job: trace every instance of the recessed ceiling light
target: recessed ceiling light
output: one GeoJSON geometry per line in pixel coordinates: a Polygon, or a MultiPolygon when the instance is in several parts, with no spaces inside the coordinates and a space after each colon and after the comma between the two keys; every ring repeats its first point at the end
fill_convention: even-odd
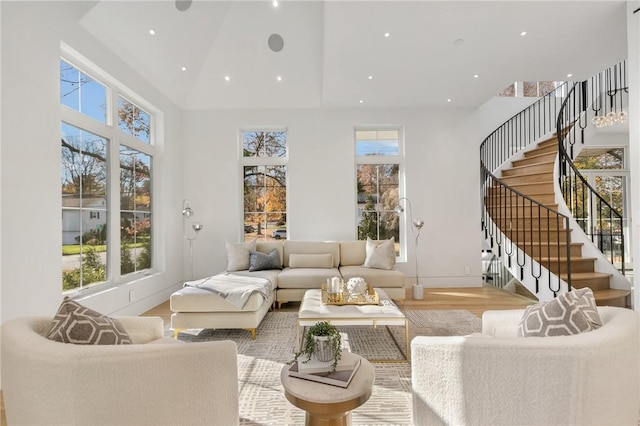
{"type": "Polygon", "coordinates": [[[188,69],[184,66],[182,67],[181,68],[182,71],[186,71],[188,69]]]}
{"type": "Polygon", "coordinates": [[[447,102],[449,103],[453,100],[450,98],[446,100],[448,101],[447,102]]]}
{"type": "Polygon", "coordinates": [[[148,33],[151,35],[155,35],[155,30],[153,29],[149,29],[148,33]]]}
{"type": "Polygon", "coordinates": [[[277,8],[279,4],[277,0],[273,0],[272,4],[274,5],[272,6],[277,8]]]}
{"type": "Polygon", "coordinates": [[[373,78],[373,75],[369,75],[368,78],[370,80],[374,79],[373,78]]]}
{"type": "Polygon", "coordinates": [[[527,33],[528,32],[524,31],[519,34],[524,37],[525,35],[526,37],[527,33]]]}
{"type": "Polygon", "coordinates": [[[566,75],[568,76],[566,77],[570,78],[574,75],[571,73],[570,73],[566,75]]]}
{"type": "Polygon", "coordinates": [[[230,77],[228,75],[224,77],[225,81],[229,82],[230,81],[230,77]]]}
{"type": "Polygon", "coordinates": [[[480,75],[476,74],[473,76],[475,80],[476,79],[480,77],[478,76],[480,75]]]}
{"type": "Polygon", "coordinates": [[[389,36],[390,38],[390,33],[389,32],[385,32],[384,35],[384,37],[388,38],[389,36]]]}
{"type": "Polygon", "coordinates": [[[360,99],[362,100],[359,100],[359,103],[362,103],[360,104],[364,103],[364,100],[360,99]]]}
{"type": "Polygon", "coordinates": [[[280,82],[282,81],[282,77],[278,75],[276,78],[277,81],[280,82]]]}

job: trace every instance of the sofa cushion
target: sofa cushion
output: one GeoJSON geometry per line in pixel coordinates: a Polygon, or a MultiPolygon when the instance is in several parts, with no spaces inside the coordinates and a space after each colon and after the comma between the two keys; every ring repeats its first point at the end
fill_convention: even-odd
{"type": "Polygon", "coordinates": [[[366,240],[356,240],[352,241],[340,241],[340,266],[348,266],[355,265],[362,266],[365,260],[366,254],[365,248],[366,244],[366,240]]]}
{"type": "Polygon", "coordinates": [[[369,284],[374,287],[395,288],[403,288],[405,284],[405,274],[395,269],[387,270],[368,268],[353,265],[355,266],[341,266],[339,270],[345,282],[354,277],[361,277],[369,284]]]}
{"type": "Polygon", "coordinates": [[[286,240],[284,243],[284,258],[283,260],[285,268],[289,266],[289,259],[291,254],[324,254],[329,253],[333,255],[333,267],[336,268],[340,265],[340,248],[338,242],[308,241],[298,241],[286,240]]]}
{"type": "Polygon", "coordinates": [[[274,249],[278,251],[281,264],[281,268],[283,265],[284,254],[283,250],[284,246],[282,241],[258,241],[256,245],[256,249],[254,250],[264,253],[268,254],[270,252],[274,249]]]}
{"type": "Polygon", "coordinates": [[[339,270],[335,268],[285,268],[278,274],[278,288],[293,289],[317,289],[321,288],[321,285],[327,281],[327,279],[336,276],[340,276],[339,270]]]}
{"type": "Polygon", "coordinates": [[[193,287],[185,287],[171,294],[170,301],[170,308],[172,312],[251,312],[259,310],[265,302],[264,298],[260,294],[256,293],[252,294],[243,308],[241,308],[231,303],[217,294],[207,290],[193,287]]]}
{"type": "Polygon", "coordinates": [[[281,269],[281,265],[280,256],[278,250],[274,248],[267,254],[257,251],[250,251],[249,266],[249,271],[251,272],[272,269],[281,269]]]}
{"type": "Polygon", "coordinates": [[[227,254],[227,271],[232,272],[249,269],[249,260],[250,252],[256,250],[257,239],[252,240],[252,241],[240,243],[230,243],[226,240],[225,242],[227,254]]]}
{"type": "Polygon", "coordinates": [[[131,344],[131,340],[128,334],[120,322],[116,319],[108,317],[82,305],[67,296],[63,300],[53,319],[51,327],[46,337],[51,340],[66,343],[97,345],[126,344],[131,344]]]}
{"type": "Polygon", "coordinates": [[[333,255],[329,253],[319,254],[305,254],[291,253],[289,256],[289,268],[332,268],[334,263],[333,260],[333,255]]]}
{"type": "Polygon", "coordinates": [[[525,309],[518,328],[518,337],[567,336],[598,329],[602,324],[591,288],[584,288],[563,293],[554,299],[529,306],[525,309]]]}
{"type": "Polygon", "coordinates": [[[395,265],[395,244],[394,237],[390,238],[392,239],[377,241],[367,238],[365,250],[366,255],[363,267],[370,268],[388,270],[392,269],[395,265]]]}

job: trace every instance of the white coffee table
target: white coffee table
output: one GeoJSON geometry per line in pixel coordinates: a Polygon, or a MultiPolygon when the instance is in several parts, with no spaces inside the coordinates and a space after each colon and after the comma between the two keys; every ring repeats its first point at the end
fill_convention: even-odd
{"type": "MultiPolygon", "coordinates": [[[[379,298],[379,305],[328,305],[322,303],[322,294],[320,289],[313,289],[305,292],[298,314],[298,343],[302,344],[303,331],[304,327],[313,325],[322,320],[337,326],[371,326],[375,328],[379,325],[384,326],[404,326],[405,335],[404,360],[368,360],[372,362],[408,362],[410,354],[409,329],[408,320],[404,314],[382,289],[376,288],[379,298]]],[[[399,350],[404,352],[391,332],[391,337],[399,350]]]]}

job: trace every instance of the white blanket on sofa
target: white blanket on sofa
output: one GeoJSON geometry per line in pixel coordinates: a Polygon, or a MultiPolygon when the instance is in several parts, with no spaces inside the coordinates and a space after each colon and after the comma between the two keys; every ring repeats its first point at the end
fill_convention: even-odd
{"type": "Polygon", "coordinates": [[[272,290],[272,286],[269,280],[264,278],[243,276],[227,273],[222,273],[217,275],[194,281],[185,282],[184,286],[194,287],[213,292],[240,309],[244,308],[251,295],[258,292],[266,300],[271,296],[272,290]]]}

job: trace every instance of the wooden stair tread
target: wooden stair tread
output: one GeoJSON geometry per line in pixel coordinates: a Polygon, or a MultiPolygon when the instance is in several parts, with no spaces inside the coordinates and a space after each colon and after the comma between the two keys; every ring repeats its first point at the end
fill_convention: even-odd
{"type": "MultiPolygon", "coordinates": [[[[547,152],[543,153],[542,153],[535,155],[528,156],[522,158],[530,159],[538,157],[551,156],[553,153],[553,155],[557,155],[557,153],[547,152]]],[[[525,155],[532,152],[535,153],[535,148],[534,150],[528,151],[525,155]]],[[[513,160],[516,161],[520,161],[518,160],[513,160]]]]}
{"type": "Polygon", "coordinates": [[[558,145],[558,142],[557,135],[537,143],[537,147],[544,147],[552,145],[558,145]]]}
{"type": "MultiPolygon", "coordinates": [[[[515,166],[508,169],[509,170],[515,170],[517,171],[523,168],[535,166],[544,165],[555,165],[555,160],[551,161],[541,161],[537,163],[523,165],[521,166],[515,166]]],[[[517,161],[521,161],[519,160],[514,160],[517,161]]]]}
{"type": "MultiPolygon", "coordinates": [[[[514,187],[529,185],[545,185],[554,184],[554,180],[550,180],[548,181],[535,182],[519,183],[512,184],[509,186],[514,187]]],[[[497,187],[499,186],[495,186],[493,187],[497,187]]]]}
{"type": "Polygon", "coordinates": [[[625,297],[631,294],[629,290],[605,289],[603,290],[597,290],[593,291],[594,297],[597,301],[603,301],[621,298],[625,297]]]}
{"type": "MultiPolygon", "coordinates": [[[[517,229],[515,228],[502,230],[503,232],[516,231],[524,232],[545,233],[560,233],[564,234],[568,230],[564,229],[556,229],[555,227],[551,228],[530,228],[526,227],[528,228],[521,228],[517,229]]],[[[572,229],[569,229],[569,232],[572,232],[572,229]]]]}
{"type": "MultiPolygon", "coordinates": [[[[555,262],[559,261],[562,262],[566,262],[568,258],[564,257],[540,257],[536,260],[541,261],[550,261],[555,262]]],[[[578,261],[576,262],[585,261],[593,261],[597,260],[596,258],[592,257],[573,256],[570,258],[571,262],[578,261]]]]}
{"type": "MultiPolygon", "coordinates": [[[[540,245],[553,247],[554,246],[564,246],[568,245],[566,241],[562,242],[552,242],[550,243],[546,242],[534,241],[532,242],[527,242],[526,245],[540,245]]],[[[583,246],[584,244],[585,243],[577,242],[571,242],[570,245],[575,246],[583,246]]]]}
{"type": "MultiPolygon", "coordinates": [[[[571,277],[572,281],[578,280],[579,281],[583,280],[587,280],[595,278],[611,278],[612,274],[600,272],[572,272],[571,277]]],[[[566,280],[568,274],[561,274],[560,277],[561,279],[566,280]]]]}

